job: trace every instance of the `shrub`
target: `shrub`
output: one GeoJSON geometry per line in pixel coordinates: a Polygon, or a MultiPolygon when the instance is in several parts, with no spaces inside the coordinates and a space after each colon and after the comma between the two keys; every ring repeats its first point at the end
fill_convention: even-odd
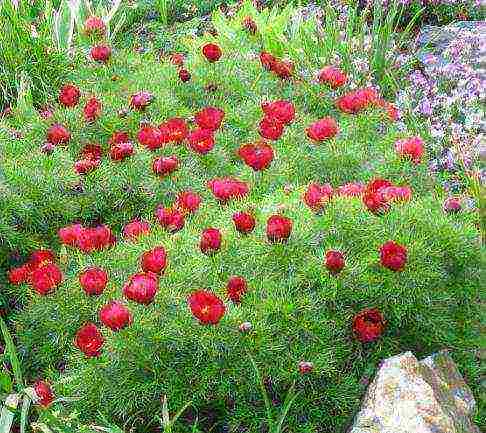
{"type": "Polygon", "coordinates": [[[174,407],[179,407],[191,399],[201,415],[208,406],[220,408],[219,425],[242,425],[255,432],[261,423],[262,413],[248,354],[255,357],[259,366],[272,383],[277,402],[295,378],[301,392],[289,421],[291,430],[299,433],[326,424],[329,431],[341,431],[358,404],[363,390],[363,377],[369,377],[379,360],[404,350],[412,350],[422,355],[443,347],[455,347],[454,354],[472,374],[476,370],[469,350],[478,344],[475,298],[478,294],[478,251],[476,230],[466,218],[444,215],[436,201],[428,197],[395,207],[383,217],[365,211],[360,199],[334,198],[321,216],[316,216],[301,201],[302,187],[288,195],[278,190],[256,205],[251,199],[222,206],[206,196],[201,208],[179,233],[171,236],[153,223],[151,233],[135,242],[121,242],[110,251],[82,255],[69,253],[61,256],[66,281],[54,294],[44,297],[36,296],[26,287],[20,287],[16,295],[28,299],[26,309],[17,316],[17,332],[29,365],[37,373],[50,371],[54,380],[57,368],[66,369],[58,384],[58,393],[81,398],[76,408],[89,420],[100,408],[112,417],[127,423],[137,413],[159,413],[161,395],[168,394],[174,407]],[[72,343],[76,331],[87,321],[98,322],[98,310],[110,300],[123,298],[121,289],[130,276],[140,270],[139,259],[142,253],[163,244],[168,254],[168,268],[160,280],[159,291],[153,304],[146,306],[128,302],[134,317],[132,325],[116,333],[102,327],[105,344],[100,359],[85,359],[72,343]],[[226,314],[217,326],[201,326],[187,308],[187,295],[200,288],[207,288],[226,301],[226,314]],[[367,307],[380,308],[387,321],[386,333],[378,343],[363,347],[353,339],[350,329],[352,316],[367,307]],[[294,226],[288,243],[270,245],[265,239],[265,221],[283,205],[294,226]],[[92,264],[108,270],[110,280],[103,296],[89,298],[79,286],[77,275],[92,264]],[[389,238],[407,247],[408,260],[404,272],[396,273],[379,265],[379,247],[389,238]],[[201,230],[209,225],[221,228],[223,235],[223,248],[211,258],[204,255],[197,248],[201,230]],[[232,227],[231,216],[237,209],[255,208],[257,227],[253,234],[240,236],[232,227]],[[238,306],[226,300],[225,287],[231,274],[244,276],[250,289],[238,306]],[[337,278],[323,267],[325,251],[336,248],[346,255],[346,267],[337,278]],[[301,360],[311,361],[316,369],[311,375],[299,378],[297,367],[301,360]],[[237,326],[250,321],[253,329],[247,334],[241,334],[237,326]],[[228,399],[236,402],[233,410],[228,407],[228,399]]]}
{"type": "MultiPolygon", "coordinates": [[[[260,101],[290,98],[300,112],[298,121],[288,127],[282,141],[281,164],[270,167],[268,179],[263,181],[262,190],[297,181],[308,182],[315,180],[315,173],[322,170],[333,184],[339,184],[355,179],[366,181],[371,177],[370,168],[378,175],[386,176],[395,174],[401,165],[396,158],[391,144],[401,133],[382,110],[369,111],[353,117],[342,116],[339,121],[342,143],[331,147],[334,158],[310,145],[295,146],[294,142],[307,142],[303,130],[313,122],[329,114],[337,115],[333,99],[346,91],[346,86],[335,92],[323,85],[318,87],[311,80],[299,82],[285,81],[264,72],[256,57],[261,49],[260,40],[236,28],[239,17],[228,25],[220,16],[217,25],[222,34],[225,56],[214,66],[206,63],[199,52],[203,40],[189,45],[186,66],[194,77],[186,84],[180,82],[176,68],[168,62],[158,63],[150,53],[143,56],[119,53],[106,67],[91,63],[79,65],[72,81],[82,90],[83,98],[76,108],[55,107],[53,117],[46,120],[34,110],[23,110],[9,121],[17,127],[19,134],[4,133],[2,167],[5,194],[0,199],[5,203],[2,207],[2,235],[10,249],[26,251],[21,245],[25,238],[43,236],[48,244],[58,228],[76,220],[87,223],[101,220],[118,228],[130,219],[151,212],[157,203],[170,203],[175,185],[172,177],[167,179],[168,188],[160,189],[160,180],[151,173],[151,154],[139,147],[133,157],[121,163],[104,158],[100,168],[84,176],[79,176],[73,168],[86,143],[101,143],[104,154],[108,153],[108,141],[115,130],[129,131],[131,140],[135,141],[140,122],[147,119],[156,125],[171,117],[188,117],[207,105],[221,107],[227,113],[226,126],[217,136],[219,151],[210,153],[207,158],[199,158],[182,146],[169,151],[186,162],[180,173],[190,168],[192,175],[177,177],[177,189],[193,188],[193,176],[208,180],[223,174],[231,175],[238,174],[236,150],[244,143],[258,139],[257,126],[262,116],[260,101]],[[48,128],[56,122],[65,125],[73,136],[68,146],[56,148],[52,154],[46,156],[42,150],[48,128]],[[129,111],[123,118],[131,94],[147,88],[155,95],[155,103],[144,112],[129,111]],[[82,108],[92,94],[102,102],[102,117],[93,124],[83,120],[82,108]],[[294,179],[294,172],[299,172],[299,179],[294,179]],[[391,164],[382,164],[383,160],[389,160],[391,164]]],[[[417,188],[423,188],[418,176],[405,174],[398,182],[414,182],[417,188]]],[[[307,58],[296,66],[303,70],[307,68],[307,58]]],[[[299,40],[292,40],[294,56],[299,40]]],[[[274,49],[281,53],[285,47],[279,46],[274,49]]],[[[50,98],[56,98],[57,89],[50,98]]]]}
{"type": "MultiPolygon", "coordinates": [[[[0,197],[2,237],[9,239],[10,247],[28,250],[21,242],[34,234],[55,245],[57,229],[76,222],[86,226],[83,248],[89,251],[92,243],[106,248],[86,253],[62,245],[56,259],[64,280],[46,296],[36,295],[28,285],[8,286],[6,291],[24,307],[13,318],[23,360],[31,376],[46,376],[56,383],[56,394],[80,398],[72,403],[84,421],[93,422],[99,411],[142,432],[161,414],[160,396],[167,394],[172,407],[180,408],[191,399],[197,411],[192,420],[180,420],[177,431],[189,432],[196,418],[202,431],[243,428],[254,433],[262,426],[263,409],[249,355],[254,358],[276,407],[295,379],[299,395],[287,421],[291,432],[344,431],[379,360],[407,349],[422,355],[445,346],[454,348],[454,355],[475,381],[477,370],[470,348],[479,345],[477,317],[479,250],[475,216],[465,213],[450,215],[443,213],[420,151],[415,162],[397,155],[395,141],[411,136],[403,124],[393,121],[394,111],[369,88],[349,93],[358,83],[346,65],[342,68],[352,78],[336,91],[314,81],[309,68],[326,66],[334,56],[329,46],[324,57],[307,57],[311,46],[299,57],[302,33],[297,26],[286,42],[262,39],[241,28],[241,15],[229,22],[216,14],[214,24],[221,36],[189,39],[183,67],[190,71],[191,81],[182,83],[177,68],[167,58],[160,62],[151,54],[139,55],[115,51],[107,64],[81,64],[72,82],[82,90],[79,104],[71,108],[55,106],[53,118],[44,119],[31,109],[12,119],[22,136],[3,135],[2,172],[5,194],[0,197]],[[368,182],[377,178],[390,179],[395,185],[412,187],[412,199],[407,198],[408,189],[392,189],[406,198],[389,204],[380,193],[367,192],[366,200],[331,194],[326,182],[335,188],[349,182],[368,182]],[[167,265],[153,302],[149,303],[152,293],[138,294],[140,256],[161,244],[167,252],[167,265]],[[378,308],[387,322],[380,340],[366,345],[357,342],[351,329],[354,315],[367,308],[378,308]],[[144,303],[126,302],[134,321],[116,333],[100,325],[98,311],[110,301],[127,296],[144,303]],[[173,234],[162,228],[154,215],[157,206],[172,206],[180,192],[190,190],[197,194],[178,199],[178,212],[185,211],[185,226],[173,234]],[[100,297],[88,297],[77,279],[88,266],[105,268],[110,280],[100,297]],[[150,152],[168,132],[166,120],[176,117],[185,118],[193,131],[189,143],[169,144],[150,152]],[[135,153],[120,162],[109,159],[109,141],[115,131],[124,131],[135,144],[135,153]],[[272,136],[273,160],[257,164],[243,145],[261,140],[260,134],[272,136]],[[76,333],[88,322],[97,323],[104,339],[100,357],[84,358],[79,349],[93,356],[102,342],[92,348],[76,333]],[[249,286],[239,305],[228,301],[225,288],[230,276],[242,276],[249,286]],[[160,179],[152,171],[154,157],[176,156],[179,169],[160,179]],[[246,236],[236,231],[231,217],[240,210],[254,215],[257,227],[246,236]],[[122,227],[136,218],[150,223],[150,232],[133,239],[121,240],[122,227]],[[72,136],[68,144],[44,147],[48,129],[62,123],[72,136]],[[345,255],[345,267],[336,275],[323,266],[327,251],[337,250],[345,255]],[[102,103],[100,118],[86,122],[83,107],[93,96],[102,103]],[[101,144],[88,149],[95,168],[80,176],[74,166],[92,143],[101,144]],[[210,64],[200,51],[209,42],[220,44],[223,57],[210,64]],[[224,303],[202,292],[190,304],[198,319],[218,324],[203,327],[186,304],[189,295],[202,288],[218,296],[224,303]],[[119,238],[115,244],[106,228],[100,241],[89,226],[108,224],[119,238]],[[335,119],[338,127],[328,120],[307,137],[306,128],[329,116],[335,119]],[[270,72],[258,60],[262,47],[270,52],[270,72]],[[194,116],[208,105],[224,110],[223,126],[217,128],[222,113],[215,109],[194,116]],[[288,104],[259,105],[284,99],[295,105],[295,118],[288,104]],[[399,245],[385,248],[380,262],[380,247],[391,239],[399,245]],[[353,115],[337,110],[336,100],[347,93],[340,105],[353,115]],[[307,371],[310,361],[315,370],[301,377],[299,370],[307,371]],[[293,77],[282,80],[292,69],[288,60],[294,61],[293,77]],[[211,134],[200,125],[216,130],[212,144],[211,134]],[[205,135],[202,147],[194,136],[205,135]],[[389,255],[398,250],[399,262],[389,255]]],[[[134,223],[122,233],[147,232],[145,223],[134,223]]],[[[278,17],[272,31],[284,32],[285,20],[278,17]]],[[[157,211],[157,219],[164,220],[169,212],[157,211]]],[[[91,325],[83,333],[96,333],[91,325]]],[[[371,84],[363,77],[360,86],[371,84]]]]}

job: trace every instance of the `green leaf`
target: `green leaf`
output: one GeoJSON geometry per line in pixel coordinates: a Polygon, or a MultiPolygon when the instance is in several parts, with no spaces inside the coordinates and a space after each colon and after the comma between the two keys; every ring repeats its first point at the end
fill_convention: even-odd
{"type": "Polygon", "coordinates": [[[14,374],[16,385],[19,390],[23,388],[24,384],[21,366],[19,361],[14,343],[10,333],[2,317],[0,315],[0,326],[5,343],[6,347],[6,350],[10,360],[14,374]]]}

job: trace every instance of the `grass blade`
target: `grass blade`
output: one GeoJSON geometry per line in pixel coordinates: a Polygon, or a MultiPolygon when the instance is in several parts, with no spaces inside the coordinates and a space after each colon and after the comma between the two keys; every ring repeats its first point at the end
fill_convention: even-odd
{"type": "Polygon", "coordinates": [[[17,388],[22,389],[24,385],[23,376],[21,366],[18,358],[16,349],[12,338],[7,326],[4,321],[0,315],[0,326],[2,334],[6,347],[7,352],[11,363],[17,388]]]}

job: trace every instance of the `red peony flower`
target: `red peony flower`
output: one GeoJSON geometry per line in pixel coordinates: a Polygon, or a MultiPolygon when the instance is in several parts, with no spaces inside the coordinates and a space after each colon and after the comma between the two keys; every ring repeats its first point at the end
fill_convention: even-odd
{"type": "Polygon", "coordinates": [[[154,160],[152,166],[154,173],[160,176],[166,176],[174,172],[178,169],[179,165],[179,159],[174,155],[170,156],[164,157],[159,157],[154,160]]]}
{"type": "Polygon", "coordinates": [[[375,192],[364,192],[362,199],[367,209],[376,214],[384,213],[388,211],[390,206],[388,201],[385,196],[381,191],[375,192]]]}
{"type": "Polygon", "coordinates": [[[59,124],[54,124],[47,130],[47,141],[55,145],[64,144],[68,143],[71,138],[71,134],[63,125],[59,124]]]}
{"type": "Polygon", "coordinates": [[[325,265],[328,270],[333,274],[337,274],[344,268],[345,264],[345,260],[343,255],[341,252],[334,250],[330,250],[326,252],[325,259],[325,265]]]}
{"type": "Polygon", "coordinates": [[[215,142],[214,138],[213,131],[205,129],[198,128],[189,133],[188,138],[189,145],[191,149],[198,153],[203,155],[206,154],[214,148],[215,142]]]}
{"type": "Polygon", "coordinates": [[[167,266],[167,255],[165,250],[163,246],[158,246],[144,253],[141,258],[141,265],[144,272],[151,272],[157,274],[162,274],[167,266]]]}
{"type": "Polygon", "coordinates": [[[402,271],[407,263],[407,248],[392,241],[388,241],[380,247],[380,260],[382,265],[387,268],[394,271],[402,271]]]}
{"type": "Polygon", "coordinates": [[[238,304],[241,302],[241,298],[248,290],[247,282],[243,277],[237,276],[233,276],[228,280],[227,287],[227,296],[233,303],[238,304]]]}
{"type": "Polygon", "coordinates": [[[128,299],[144,305],[148,305],[153,301],[158,290],[158,279],[157,275],[151,272],[146,273],[138,273],[132,276],[123,288],[124,296],[128,299]]]}
{"type": "Polygon", "coordinates": [[[317,142],[321,142],[336,136],[339,131],[338,125],[335,120],[331,117],[326,117],[311,124],[306,130],[307,136],[311,139],[317,142]]]}
{"type": "Polygon", "coordinates": [[[259,124],[259,132],[261,136],[267,139],[276,141],[282,136],[284,129],[284,124],[280,122],[277,118],[265,116],[259,124]]]}
{"type": "Polygon", "coordinates": [[[323,210],[325,204],[329,202],[332,198],[333,194],[333,189],[330,184],[326,184],[322,185],[317,183],[311,183],[308,187],[303,197],[304,203],[311,209],[316,212],[319,212],[323,210]]]}
{"type": "Polygon", "coordinates": [[[190,295],[188,299],[188,304],[193,315],[203,324],[210,324],[217,325],[225,313],[225,307],[223,301],[218,297],[212,293],[204,290],[198,290],[190,295]]]}
{"type": "Polygon", "coordinates": [[[50,250],[46,250],[40,249],[41,250],[36,250],[31,254],[27,263],[28,267],[32,270],[36,269],[41,266],[49,263],[53,263],[55,261],[55,257],[54,253],[50,250]]]}
{"type": "Polygon", "coordinates": [[[397,153],[402,157],[409,157],[415,164],[419,164],[424,153],[424,142],[420,137],[416,136],[414,137],[397,140],[395,143],[395,148],[397,153]]]}
{"type": "Polygon", "coordinates": [[[81,94],[80,90],[75,85],[69,84],[65,84],[60,90],[58,99],[60,104],[64,105],[66,107],[73,107],[77,105],[79,101],[81,94]]]}
{"type": "Polygon", "coordinates": [[[222,237],[219,229],[213,228],[208,228],[203,230],[200,241],[200,249],[203,254],[209,255],[219,251],[222,241],[222,237]]]}
{"type": "Polygon", "coordinates": [[[285,241],[289,238],[292,230],[292,220],[283,216],[279,215],[274,215],[268,218],[266,230],[267,236],[270,242],[274,242],[285,241]]]}
{"type": "Polygon", "coordinates": [[[225,115],[224,111],[218,108],[212,107],[206,107],[195,115],[195,121],[198,126],[202,129],[206,129],[211,131],[215,131],[220,128],[220,127],[225,115]]]}
{"type": "Polygon", "coordinates": [[[185,120],[181,118],[173,118],[162,124],[158,126],[163,132],[168,134],[168,140],[173,142],[180,143],[188,137],[189,131],[187,124],[185,120]]]}
{"type": "Polygon", "coordinates": [[[294,65],[291,61],[287,61],[277,60],[273,65],[272,71],[279,77],[283,79],[287,79],[292,77],[294,70],[294,65]]]}
{"type": "Polygon", "coordinates": [[[232,217],[235,227],[237,231],[243,234],[247,234],[253,231],[255,227],[256,223],[255,218],[251,214],[243,212],[235,212],[232,217]]]}
{"type": "Polygon", "coordinates": [[[232,199],[240,199],[248,194],[249,188],[247,184],[234,178],[228,177],[218,178],[209,181],[208,186],[211,190],[216,198],[223,203],[225,203],[232,199]]]}
{"type": "Polygon", "coordinates": [[[412,191],[410,187],[406,186],[392,186],[388,187],[381,188],[379,193],[382,193],[385,200],[390,201],[409,201],[412,195],[412,191]]]}
{"type": "Polygon", "coordinates": [[[84,113],[84,117],[87,122],[94,122],[101,114],[102,107],[101,102],[95,97],[91,97],[87,102],[83,110],[84,113]]]}
{"type": "Polygon", "coordinates": [[[384,333],[385,323],[382,313],[377,309],[365,309],[356,315],[353,320],[352,327],[354,333],[358,340],[363,343],[367,343],[375,341],[384,333]]]}
{"type": "Polygon", "coordinates": [[[30,274],[30,270],[28,266],[24,265],[22,266],[10,269],[8,273],[8,279],[10,283],[14,285],[18,285],[22,283],[25,283],[29,281],[30,274]]]}
{"type": "Polygon", "coordinates": [[[181,67],[184,63],[184,55],[181,53],[172,53],[170,56],[170,60],[173,65],[181,67]]]}
{"type": "Polygon", "coordinates": [[[136,219],[129,223],[124,226],[123,230],[123,234],[124,238],[132,241],[137,240],[138,236],[144,235],[150,233],[150,223],[136,219]]]}
{"type": "Polygon", "coordinates": [[[77,234],[75,241],[75,246],[82,251],[86,253],[89,253],[95,250],[100,250],[108,246],[113,245],[116,241],[115,237],[111,231],[106,225],[101,225],[93,228],[86,228],[82,227],[77,234]]]}
{"type": "Polygon", "coordinates": [[[159,128],[148,125],[144,125],[139,131],[137,135],[138,141],[144,146],[153,151],[162,147],[164,143],[163,135],[159,128]]]}
{"type": "Polygon", "coordinates": [[[325,83],[329,85],[331,88],[336,89],[344,85],[347,81],[347,77],[345,73],[340,69],[336,67],[330,66],[326,66],[319,72],[318,77],[318,81],[323,84],[325,83]]]}
{"type": "Polygon", "coordinates": [[[357,197],[361,196],[364,192],[366,188],[366,186],[360,183],[348,183],[341,186],[337,188],[337,194],[338,194],[342,196],[353,197],[357,197]]]}
{"type": "Polygon", "coordinates": [[[301,361],[298,366],[300,374],[308,374],[312,372],[314,368],[314,366],[312,362],[305,361],[301,361]]]}
{"type": "Polygon", "coordinates": [[[128,133],[121,131],[115,131],[110,138],[108,142],[109,145],[112,146],[115,144],[119,144],[129,142],[130,140],[128,133]]]}
{"type": "Polygon", "coordinates": [[[129,104],[132,109],[136,110],[143,111],[153,102],[154,98],[153,94],[149,92],[145,91],[141,91],[134,94],[130,97],[130,99],[129,104]]]}
{"type": "Polygon", "coordinates": [[[267,70],[273,70],[275,64],[277,60],[273,55],[267,52],[261,52],[260,56],[260,60],[263,67],[267,70]]]}
{"type": "Polygon", "coordinates": [[[108,280],[108,275],[106,271],[98,267],[91,267],[84,270],[79,276],[79,281],[81,286],[87,295],[92,296],[92,295],[97,296],[102,294],[107,284],[108,280]]]}
{"type": "Polygon", "coordinates": [[[131,324],[133,319],[132,315],[126,306],[120,301],[112,301],[102,307],[99,313],[99,318],[102,323],[106,326],[114,331],[118,331],[122,329],[131,324]]]}
{"type": "Polygon", "coordinates": [[[191,77],[191,75],[189,71],[187,69],[181,68],[178,73],[179,78],[183,83],[190,81],[191,77]]]}
{"type": "Polygon", "coordinates": [[[100,355],[102,347],[104,343],[104,339],[102,335],[94,323],[87,323],[78,330],[75,337],[75,346],[80,350],[88,357],[96,357],[100,355]]]}
{"type": "Polygon", "coordinates": [[[237,154],[244,160],[244,162],[248,165],[254,170],[257,171],[263,170],[269,167],[274,157],[274,152],[272,147],[263,141],[260,141],[254,144],[249,144],[241,146],[237,154]]]}
{"type": "Polygon", "coordinates": [[[48,263],[41,266],[34,270],[31,277],[32,286],[37,293],[41,295],[46,295],[50,293],[62,282],[63,276],[58,266],[53,263],[48,263]]]}
{"type": "Polygon", "coordinates": [[[100,165],[101,161],[101,160],[97,159],[97,160],[89,158],[85,158],[79,160],[75,162],[74,167],[75,171],[79,174],[85,174],[94,170],[100,165]]]}
{"type": "Polygon", "coordinates": [[[104,22],[101,18],[95,16],[91,16],[86,19],[86,20],[84,24],[84,30],[87,35],[89,35],[96,34],[100,36],[104,34],[106,31],[106,26],[104,22]]]}
{"type": "Polygon", "coordinates": [[[213,43],[209,43],[205,45],[204,45],[202,49],[203,54],[209,62],[214,62],[218,61],[221,57],[222,56],[222,52],[221,48],[217,45],[213,43]]]}
{"type": "Polygon", "coordinates": [[[156,217],[161,225],[161,226],[165,228],[171,232],[176,232],[180,230],[184,227],[185,222],[185,218],[183,213],[176,209],[166,208],[159,206],[156,210],[156,217]]]}
{"type": "Polygon", "coordinates": [[[198,194],[191,191],[185,191],[178,194],[175,204],[175,207],[183,212],[188,213],[193,213],[198,210],[201,203],[201,198],[198,194]]]}
{"type": "Polygon", "coordinates": [[[121,161],[132,155],[133,155],[135,149],[133,143],[129,142],[120,143],[116,143],[111,146],[110,151],[110,158],[114,161],[121,161]]]}
{"type": "Polygon", "coordinates": [[[112,51],[110,47],[105,45],[96,45],[98,46],[93,46],[90,51],[90,55],[93,60],[99,62],[105,63],[110,59],[112,51]]]}
{"type": "Polygon", "coordinates": [[[378,178],[369,182],[366,187],[366,192],[378,192],[385,188],[393,186],[393,184],[389,181],[385,179],[378,178]]]}
{"type": "Polygon", "coordinates": [[[359,89],[352,91],[345,95],[339,98],[336,102],[338,109],[346,113],[355,114],[364,109],[367,108],[373,104],[375,104],[378,99],[378,95],[376,91],[372,88],[365,88],[363,89],[359,89]]]}
{"type": "Polygon", "coordinates": [[[276,118],[281,124],[287,125],[291,123],[295,118],[295,107],[291,102],[283,100],[280,100],[272,102],[266,102],[262,103],[262,109],[265,114],[265,117],[276,118]]]}
{"type": "Polygon", "coordinates": [[[55,397],[51,387],[47,382],[39,380],[39,381],[35,382],[34,386],[33,386],[35,394],[37,398],[35,403],[45,408],[49,407],[53,402],[55,397]]]}
{"type": "Polygon", "coordinates": [[[89,144],[85,145],[81,152],[81,156],[82,155],[84,159],[88,159],[97,160],[101,159],[102,155],[102,147],[98,144],[93,143],[95,144],[89,144]]]}
{"type": "Polygon", "coordinates": [[[462,208],[461,202],[459,198],[453,197],[448,197],[444,202],[443,207],[444,211],[448,213],[458,213],[462,208]]]}
{"type": "Polygon", "coordinates": [[[71,246],[75,245],[77,240],[81,234],[83,227],[81,224],[75,224],[64,227],[58,230],[58,235],[62,244],[71,246]]]}

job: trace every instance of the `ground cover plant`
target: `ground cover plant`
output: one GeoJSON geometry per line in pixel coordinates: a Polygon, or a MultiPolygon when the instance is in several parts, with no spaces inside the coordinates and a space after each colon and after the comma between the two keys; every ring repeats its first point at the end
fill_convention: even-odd
{"type": "MultiPolygon", "coordinates": [[[[4,250],[17,250],[18,254],[9,255],[6,294],[16,308],[12,320],[20,361],[27,377],[42,380],[34,385],[40,406],[70,409],[84,424],[96,423],[101,415],[128,431],[205,431],[345,432],[376,367],[381,359],[408,349],[422,356],[447,346],[476,391],[479,386],[479,262],[480,246],[477,215],[461,208],[459,199],[446,199],[428,171],[428,148],[417,127],[407,128],[395,106],[383,97],[388,77],[378,73],[361,76],[352,61],[353,53],[331,33],[315,40],[315,20],[292,22],[290,9],[260,13],[247,2],[231,19],[217,11],[211,20],[216,34],[182,40],[184,52],[168,56],[120,51],[108,44],[99,21],[91,20],[95,39],[87,57],[56,91],[56,104],[40,112],[27,102],[14,111],[2,133],[2,237],[7,240],[4,250]],[[167,401],[173,411],[182,410],[176,418],[168,418],[167,401]]],[[[374,72],[385,71],[383,38],[367,44],[374,72]]],[[[356,16],[356,37],[361,34],[356,16]]]]}

